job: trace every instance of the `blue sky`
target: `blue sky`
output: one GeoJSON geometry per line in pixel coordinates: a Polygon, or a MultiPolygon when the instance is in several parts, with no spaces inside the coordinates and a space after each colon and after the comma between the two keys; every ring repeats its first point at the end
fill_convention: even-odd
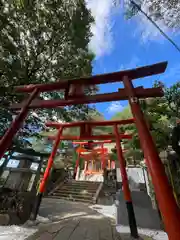
{"type": "MultiPolygon", "coordinates": [[[[103,8],[101,5],[100,17],[97,10],[93,12],[98,21],[94,27],[93,31],[94,33],[93,46],[97,56],[93,63],[93,74],[99,74],[117,71],[124,69],[130,69],[139,66],[147,65],[163,61],[168,61],[168,66],[166,72],[163,74],[133,81],[135,86],[143,85],[145,87],[151,87],[155,79],[156,80],[162,80],[168,87],[180,79],[180,53],[166,40],[161,36],[158,32],[143,16],[139,16],[128,21],[124,19],[123,15],[122,8],[113,9],[111,5],[107,5],[103,8]]],[[[96,106],[99,111],[104,114],[105,118],[108,119],[112,117],[116,112],[122,110],[127,103],[127,101],[122,102],[106,103],[97,104],[96,106]]],[[[123,85],[116,83],[118,84],[108,84],[100,86],[100,92],[116,91],[116,90],[123,85]]],[[[168,34],[175,42],[180,44],[180,36],[169,31],[168,34]]],[[[97,4],[95,9],[98,9],[97,4]]],[[[110,1],[107,0],[106,3],[110,1]]]]}

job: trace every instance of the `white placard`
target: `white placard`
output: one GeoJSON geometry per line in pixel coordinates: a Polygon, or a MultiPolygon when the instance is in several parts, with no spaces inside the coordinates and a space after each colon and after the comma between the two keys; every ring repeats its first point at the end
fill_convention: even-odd
{"type": "Polygon", "coordinates": [[[31,170],[37,171],[39,164],[40,163],[32,163],[30,167],[31,170]]]}
{"type": "Polygon", "coordinates": [[[31,191],[33,185],[36,175],[37,174],[33,174],[31,177],[27,190],[27,191],[31,191]]]}
{"type": "Polygon", "coordinates": [[[21,161],[17,160],[12,159],[14,160],[10,159],[8,162],[8,163],[6,167],[11,168],[17,168],[20,162],[21,161]]]}

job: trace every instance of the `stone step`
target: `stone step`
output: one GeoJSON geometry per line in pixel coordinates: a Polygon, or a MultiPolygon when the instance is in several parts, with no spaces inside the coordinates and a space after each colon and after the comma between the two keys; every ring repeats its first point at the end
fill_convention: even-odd
{"type": "Polygon", "coordinates": [[[65,183],[65,185],[78,186],[91,187],[96,187],[100,184],[86,184],[76,183],[72,183],[68,182],[70,183],[65,183]]]}
{"type": "Polygon", "coordinates": [[[77,187],[75,186],[79,187],[90,188],[96,188],[100,185],[98,184],[88,184],[74,183],[67,183],[62,186],[72,186],[77,187]]]}
{"type": "Polygon", "coordinates": [[[95,182],[85,181],[73,181],[75,180],[71,181],[73,180],[69,181],[68,180],[67,185],[69,183],[70,184],[74,184],[87,185],[91,185],[95,186],[99,184],[99,182],[95,182]]]}
{"type": "Polygon", "coordinates": [[[97,191],[91,192],[85,190],[79,191],[75,191],[71,189],[58,189],[54,192],[56,193],[60,193],[58,194],[63,193],[65,193],[70,194],[68,193],[77,194],[86,195],[93,196],[96,192],[97,191]]]}
{"type": "Polygon", "coordinates": [[[47,198],[60,199],[71,201],[79,202],[90,203],[94,203],[94,202],[92,198],[91,199],[77,198],[76,199],[74,198],[72,199],[66,196],[50,195],[52,196],[46,196],[47,198]]]}
{"type": "Polygon", "coordinates": [[[71,181],[66,183],[62,185],[55,189],[55,190],[49,197],[64,199],[74,201],[85,202],[94,203],[94,199],[93,199],[100,184],[99,182],[95,182],[77,181],[73,180],[71,181]]]}
{"type": "Polygon", "coordinates": [[[90,188],[79,186],[67,186],[65,185],[59,188],[56,189],[60,189],[65,190],[80,191],[84,190],[88,191],[93,192],[97,190],[98,186],[96,188],[92,188],[88,187],[90,188]]]}
{"type": "Polygon", "coordinates": [[[82,199],[80,198],[87,199],[91,199],[94,197],[91,195],[84,195],[80,194],[66,193],[61,193],[55,192],[54,191],[53,196],[71,197],[72,195],[72,198],[79,198],[82,199]]]}
{"type": "Polygon", "coordinates": [[[98,187],[99,185],[99,184],[95,186],[89,185],[73,184],[69,184],[71,183],[67,184],[66,183],[60,186],[62,186],[62,187],[66,186],[77,187],[92,188],[94,189],[98,187]]]}
{"type": "Polygon", "coordinates": [[[91,184],[98,184],[100,182],[89,181],[85,181],[75,180],[71,180],[72,183],[78,183],[91,184]]]}
{"type": "Polygon", "coordinates": [[[87,181],[81,181],[71,180],[71,183],[75,183],[88,184],[86,185],[91,184],[92,186],[92,184],[96,185],[100,182],[87,181]]]}

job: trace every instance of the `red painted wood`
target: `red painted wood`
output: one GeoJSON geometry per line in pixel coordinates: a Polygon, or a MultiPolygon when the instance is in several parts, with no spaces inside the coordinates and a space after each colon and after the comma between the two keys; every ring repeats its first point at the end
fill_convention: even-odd
{"type": "Polygon", "coordinates": [[[135,68],[137,69],[127,70],[111,73],[98,75],[87,77],[83,77],[78,79],[62,80],[56,82],[45,84],[28,85],[24,86],[19,86],[15,88],[17,92],[31,92],[36,88],[38,88],[40,92],[52,91],[57,90],[69,88],[70,84],[72,84],[95,85],[100,84],[110,83],[122,81],[123,76],[127,76],[132,79],[142,78],[148,76],[150,76],[162,73],[166,70],[167,64],[167,62],[161,62],[156,64],[135,68]]]}
{"type": "MultiPolygon", "coordinates": [[[[128,95],[124,89],[121,89],[117,92],[110,93],[91,95],[93,96],[87,96],[80,98],[76,98],[69,100],[62,99],[54,100],[35,100],[30,104],[29,108],[31,109],[35,109],[40,108],[38,109],[49,108],[56,108],[74,105],[85,104],[95,103],[116,101],[121,100],[126,100],[128,99],[128,95]]],[[[160,97],[162,97],[164,94],[162,90],[162,88],[158,87],[159,88],[136,89],[136,97],[141,98],[160,97]]],[[[14,110],[16,110],[22,108],[22,103],[17,103],[13,104],[12,104],[10,108],[14,110]]]]}

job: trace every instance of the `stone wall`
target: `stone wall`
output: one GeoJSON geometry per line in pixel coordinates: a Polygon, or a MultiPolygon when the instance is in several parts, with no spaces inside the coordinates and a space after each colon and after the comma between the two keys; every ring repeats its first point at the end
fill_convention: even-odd
{"type": "Polygon", "coordinates": [[[33,192],[19,192],[9,189],[7,189],[3,188],[2,190],[1,188],[0,201],[0,225],[13,225],[13,224],[17,225],[25,223],[29,218],[33,207],[34,199],[34,194],[31,193],[33,192]]]}
{"type": "MultiPolygon", "coordinates": [[[[126,168],[129,181],[129,183],[131,190],[141,189],[143,190],[147,190],[148,194],[150,194],[149,185],[148,177],[147,174],[146,170],[140,167],[133,167],[129,168],[126,168]]],[[[118,168],[116,169],[117,181],[118,183],[122,183],[122,178],[120,172],[120,168],[118,168]]]]}

